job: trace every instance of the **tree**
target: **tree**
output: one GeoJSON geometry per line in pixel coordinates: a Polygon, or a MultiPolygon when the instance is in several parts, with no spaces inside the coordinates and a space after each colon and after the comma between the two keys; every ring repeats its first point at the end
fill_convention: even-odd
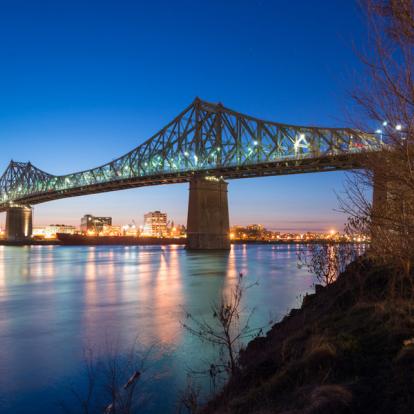
{"type": "Polygon", "coordinates": [[[298,265],[299,268],[305,266],[311,274],[315,275],[318,282],[325,286],[334,282],[339,274],[344,271],[347,265],[357,257],[357,252],[355,246],[350,244],[328,243],[324,243],[320,244],[311,244],[307,246],[299,252],[298,257],[299,260],[298,265]]]}
{"type": "Polygon", "coordinates": [[[246,286],[242,272],[238,277],[236,285],[229,295],[223,294],[218,302],[213,303],[211,307],[212,322],[196,318],[190,313],[186,313],[186,319],[181,325],[189,332],[203,341],[219,348],[219,362],[211,363],[207,371],[214,382],[217,376],[224,374],[228,376],[236,373],[239,367],[238,362],[239,355],[243,345],[243,342],[261,334],[263,328],[255,328],[250,326],[251,318],[254,312],[254,308],[249,310],[242,307],[242,301],[245,291],[257,284],[257,282],[246,286]]]}
{"type": "Polygon", "coordinates": [[[198,412],[200,405],[200,400],[201,388],[198,384],[194,383],[193,379],[190,374],[187,379],[187,386],[179,395],[177,409],[177,414],[184,414],[182,413],[191,414],[195,414],[198,412]]]}
{"type": "Polygon", "coordinates": [[[364,129],[369,130],[374,125],[377,137],[382,141],[381,150],[365,155],[362,160],[365,169],[355,173],[348,178],[345,194],[341,199],[341,210],[349,215],[347,231],[351,233],[370,233],[372,238],[371,247],[367,253],[373,261],[392,266],[395,270],[392,275],[391,292],[395,292],[396,284],[408,279],[413,283],[411,275],[414,257],[414,72],[414,4],[411,0],[366,0],[363,2],[369,25],[370,41],[368,50],[361,57],[366,67],[366,78],[360,82],[360,87],[354,91],[353,97],[368,119],[364,129]],[[373,194],[373,202],[369,199],[371,190],[373,194]]]}
{"type": "Polygon", "coordinates": [[[97,357],[91,348],[86,350],[84,357],[85,383],[83,387],[70,385],[71,394],[75,397],[73,404],[66,401],[59,402],[63,412],[68,414],[73,413],[93,414],[97,413],[114,414],[132,414],[144,405],[148,397],[146,390],[146,382],[153,380],[147,366],[149,359],[154,350],[154,346],[143,352],[138,352],[136,343],[125,353],[121,352],[119,348],[106,344],[105,357],[97,357]]]}

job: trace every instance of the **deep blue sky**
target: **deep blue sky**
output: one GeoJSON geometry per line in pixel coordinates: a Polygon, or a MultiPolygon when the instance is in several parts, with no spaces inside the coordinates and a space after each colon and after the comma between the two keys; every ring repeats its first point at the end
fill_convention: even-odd
{"type": "MultiPolygon", "coordinates": [[[[198,96],[206,100],[223,102],[228,107],[263,118],[288,123],[337,126],[347,125],[346,109],[356,73],[362,69],[352,47],[365,43],[364,19],[353,0],[270,0],[106,1],[0,0],[0,170],[4,171],[10,159],[28,161],[53,174],[63,174],[96,166],[125,153],[149,137],[198,96]]],[[[338,207],[334,190],[341,191],[344,173],[315,174],[231,181],[229,187],[231,224],[260,222],[273,229],[305,229],[324,230],[334,227],[342,229],[344,217],[333,210],[338,207]]],[[[35,206],[35,225],[59,222],[78,224],[83,213],[114,216],[114,223],[141,222],[144,212],[154,209],[165,210],[177,222],[186,223],[188,185],[170,185],[61,200],[35,206]]],[[[0,224],[4,223],[4,215],[0,215],[0,224]]]]}

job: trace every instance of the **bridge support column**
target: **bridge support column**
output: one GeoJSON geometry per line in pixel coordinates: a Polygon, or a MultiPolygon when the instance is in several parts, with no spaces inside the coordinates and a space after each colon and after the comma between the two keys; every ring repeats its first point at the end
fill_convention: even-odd
{"type": "Polygon", "coordinates": [[[190,182],[190,188],[187,227],[187,248],[195,250],[208,249],[230,250],[228,200],[227,195],[227,183],[222,179],[214,177],[194,177],[190,182]]]}
{"type": "Polygon", "coordinates": [[[397,179],[390,178],[390,174],[382,167],[373,171],[373,188],[372,211],[371,240],[371,246],[376,247],[381,251],[388,248],[387,244],[392,243],[400,237],[404,237],[404,231],[411,233],[411,225],[409,224],[407,212],[410,211],[406,205],[410,202],[407,198],[407,194],[401,194],[405,187],[400,184],[397,179]],[[406,231],[401,226],[408,226],[406,231]]]}
{"type": "Polygon", "coordinates": [[[28,239],[32,236],[32,207],[25,205],[13,205],[8,208],[6,214],[6,236],[7,240],[12,241],[24,241],[28,239]]]}
{"type": "Polygon", "coordinates": [[[384,180],[381,179],[377,171],[373,170],[373,175],[372,214],[371,237],[372,247],[381,242],[381,233],[384,222],[383,218],[387,208],[387,189],[384,180]]]}
{"type": "Polygon", "coordinates": [[[386,209],[387,205],[387,196],[388,188],[386,180],[381,175],[381,174],[374,170],[373,175],[373,205],[372,205],[374,213],[380,214],[386,209]]]}

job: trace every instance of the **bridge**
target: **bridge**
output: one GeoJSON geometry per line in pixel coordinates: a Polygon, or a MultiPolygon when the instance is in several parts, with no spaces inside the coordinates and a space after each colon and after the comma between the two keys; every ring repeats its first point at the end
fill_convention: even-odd
{"type": "Polygon", "coordinates": [[[210,103],[196,98],[193,103],[157,133],[128,153],[110,162],[92,169],[59,176],[48,173],[29,163],[11,161],[0,179],[0,211],[7,211],[6,233],[9,240],[23,239],[31,236],[31,205],[57,199],[144,186],[190,182],[190,193],[188,219],[188,244],[190,248],[229,248],[228,230],[227,179],[243,178],[354,169],[361,168],[362,155],[370,151],[377,151],[382,147],[379,137],[353,129],[287,125],[260,119],[234,111],[219,104],[210,103]]]}

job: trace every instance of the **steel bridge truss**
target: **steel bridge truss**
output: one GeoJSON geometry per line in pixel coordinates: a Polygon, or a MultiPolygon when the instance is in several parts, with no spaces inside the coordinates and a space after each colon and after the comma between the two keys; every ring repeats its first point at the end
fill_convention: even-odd
{"type": "Polygon", "coordinates": [[[128,153],[104,165],[88,170],[61,176],[49,174],[28,163],[11,162],[0,179],[0,211],[4,211],[11,203],[34,204],[49,200],[121,189],[131,187],[188,181],[195,174],[219,175],[225,178],[235,178],[355,168],[359,153],[379,150],[380,143],[376,136],[349,129],[294,126],[265,121],[233,111],[219,104],[208,103],[197,98],[192,104],[155,135],[128,153]]]}

